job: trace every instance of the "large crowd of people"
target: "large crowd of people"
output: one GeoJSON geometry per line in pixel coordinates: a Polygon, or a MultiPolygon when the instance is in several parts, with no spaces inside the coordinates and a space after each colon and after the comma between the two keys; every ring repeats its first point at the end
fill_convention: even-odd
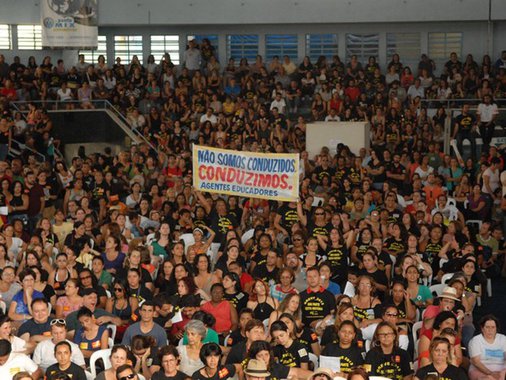
{"type": "Polygon", "coordinates": [[[502,380],[506,373],[506,339],[494,314],[476,318],[475,308],[487,300],[491,279],[506,277],[504,226],[506,207],[505,152],[491,142],[506,93],[506,51],[495,62],[485,55],[479,64],[469,54],[462,63],[454,52],[442,69],[424,54],[417,67],[405,66],[397,53],[383,69],[372,56],[364,66],[354,55],[349,62],[321,57],[314,63],[307,57],[298,65],[285,56],[265,63],[260,55],[252,64],[244,58],[221,64],[208,40],[190,42],[180,66],[173,65],[167,53],[158,64],[150,55],[143,66],[135,56],[130,63],[107,64],[101,55],[96,64],[86,63],[83,54],[72,67],[47,57],[39,65],[32,56],[25,65],[17,56],[10,65],[0,55],[0,307],[0,375],[7,379],[101,379],[110,380],[258,379],[363,380],[379,375],[389,379],[502,380]],[[192,144],[263,153],[300,153],[301,171],[299,201],[288,202],[201,193],[192,187],[192,144]],[[50,110],[94,109],[96,100],[109,100],[150,143],[134,145],[123,151],[86,154],[84,148],[68,163],[56,151],[65,144],[55,132],[50,110]],[[371,145],[353,153],[347,146],[325,147],[313,158],[305,148],[306,124],[312,121],[351,121],[369,122],[371,145]],[[452,121],[450,134],[459,149],[450,155],[442,151],[448,111],[438,100],[463,109],[452,121]],[[19,155],[12,150],[14,140],[27,146],[19,155]],[[470,154],[464,154],[463,141],[470,142],[470,154]],[[477,99],[473,106],[461,99],[477,99]]]}

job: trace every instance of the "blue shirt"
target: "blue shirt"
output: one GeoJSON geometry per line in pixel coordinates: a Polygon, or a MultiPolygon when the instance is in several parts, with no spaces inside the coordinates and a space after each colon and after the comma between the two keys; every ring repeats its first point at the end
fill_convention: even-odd
{"type": "MultiPolygon", "coordinates": [[[[24,290],[20,290],[13,298],[12,301],[16,303],[16,307],[15,311],[17,314],[26,315],[30,315],[28,307],[23,298],[24,292],[24,290]]],[[[34,290],[32,296],[32,300],[39,299],[43,299],[44,295],[40,292],[36,290],[34,290]]]]}

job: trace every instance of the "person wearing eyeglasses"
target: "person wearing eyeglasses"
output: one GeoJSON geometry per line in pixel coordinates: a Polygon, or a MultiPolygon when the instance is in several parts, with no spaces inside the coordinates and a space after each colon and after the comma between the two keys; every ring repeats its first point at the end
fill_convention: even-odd
{"type": "Polygon", "coordinates": [[[107,294],[104,288],[98,284],[98,281],[92,271],[87,268],[79,271],[79,288],[81,289],[81,293],[86,289],[95,289],[97,293],[98,297],[98,307],[104,309],[106,305],[107,298],[107,294]]]}
{"type": "Polygon", "coordinates": [[[116,371],[116,379],[119,380],[138,380],[138,377],[134,370],[132,366],[128,364],[127,364],[120,366],[116,371]]]}
{"type": "Polygon", "coordinates": [[[46,371],[46,380],[54,380],[59,377],[61,373],[67,374],[73,380],[86,380],[87,378],[84,369],[71,361],[72,353],[73,350],[69,342],[65,341],[61,341],[55,345],[54,350],[54,355],[56,358],[57,362],[49,367],[46,371]]]}
{"type": "Polygon", "coordinates": [[[67,332],[65,320],[63,319],[53,319],[50,323],[50,339],[44,340],[36,345],[33,355],[33,360],[42,370],[46,371],[53,364],[58,363],[54,353],[55,347],[58,343],[65,341],[70,345],[72,353],[71,357],[71,361],[81,367],[85,368],[85,359],[78,345],[66,339],[67,332]]]}
{"type": "MultiPolygon", "coordinates": [[[[397,324],[399,317],[399,311],[395,305],[390,304],[384,307],[382,313],[382,320],[389,322],[395,327],[398,333],[399,341],[399,347],[405,350],[408,350],[409,340],[406,331],[399,328],[397,324]]],[[[372,340],[376,329],[378,326],[378,322],[361,329],[362,333],[363,340],[372,340]]]]}
{"type": "Polygon", "coordinates": [[[375,376],[381,376],[396,380],[411,380],[413,372],[411,365],[411,359],[408,353],[404,350],[398,347],[398,334],[397,329],[393,326],[391,322],[383,321],[377,327],[373,337],[371,350],[366,355],[364,367],[369,374],[375,376]]]}

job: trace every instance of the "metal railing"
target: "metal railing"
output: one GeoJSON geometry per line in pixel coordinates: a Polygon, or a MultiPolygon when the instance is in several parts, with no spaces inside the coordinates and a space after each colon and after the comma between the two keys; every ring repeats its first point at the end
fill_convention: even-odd
{"type": "Polygon", "coordinates": [[[67,101],[63,102],[58,100],[45,100],[43,101],[40,100],[36,101],[13,101],[10,103],[12,107],[22,114],[26,120],[25,114],[28,112],[28,104],[33,104],[37,106],[37,108],[45,108],[49,112],[63,112],[86,111],[109,111],[115,115],[125,126],[119,126],[123,129],[126,128],[144,143],[148,145],[155,153],[158,157],[159,152],[154,145],[137,129],[131,127],[130,123],[123,113],[119,111],[116,107],[107,100],[92,100],[88,102],[93,105],[93,109],[84,109],[79,106],[84,102],[77,100],[67,101]],[[73,105],[74,107],[69,109],[68,105],[73,105]]]}
{"type": "MultiPolygon", "coordinates": [[[[444,154],[450,154],[450,142],[452,138],[453,124],[454,117],[456,117],[461,111],[464,104],[470,104],[470,113],[475,113],[478,105],[483,101],[477,98],[471,99],[427,99],[421,100],[422,105],[428,109],[428,115],[441,106],[443,106],[445,110],[446,116],[443,134],[444,134],[444,154]]],[[[496,119],[496,130],[506,129],[506,103],[506,99],[500,99],[498,103],[499,116],[496,119]]],[[[477,140],[481,140],[481,138],[477,136],[477,140]]]]}

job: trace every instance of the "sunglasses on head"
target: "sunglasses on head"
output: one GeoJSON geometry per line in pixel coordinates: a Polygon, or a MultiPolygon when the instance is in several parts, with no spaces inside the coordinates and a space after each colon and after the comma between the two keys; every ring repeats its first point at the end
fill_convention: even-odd
{"type": "Polygon", "coordinates": [[[65,319],[54,319],[50,322],[50,326],[52,326],[57,324],[66,325],[66,323],[65,319]]]}
{"type": "Polygon", "coordinates": [[[130,374],[126,376],[120,377],[119,380],[130,380],[134,379],[136,375],[133,373],[131,374],[130,374]]]}

